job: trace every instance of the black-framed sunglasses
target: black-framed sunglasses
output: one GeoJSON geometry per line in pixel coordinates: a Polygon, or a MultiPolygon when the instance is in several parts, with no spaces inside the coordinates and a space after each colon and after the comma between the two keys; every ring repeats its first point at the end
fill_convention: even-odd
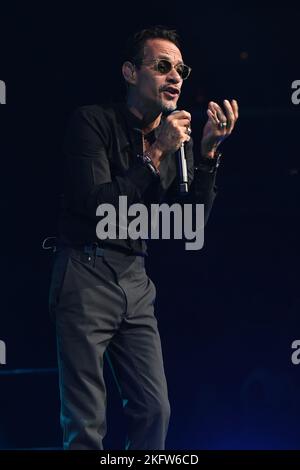
{"type": "MultiPolygon", "coordinates": [[[[173,68],[173,64],[167,59],[161,59],[163,58],[159,59],[155,59],[147,61],[143,61],[143,59],[136,60],[133,62],[137,65],[141,64],[140,65],[144,64],[145,65],[153,63],[155,64],[155,70],[162,74],[166,74],[170,72],[173,68]]],[[[180,63],[174,66],[174,67],[177,72],[183,80],[187,79],[190,75],[192,68],[182,63],[180,63]]]]}

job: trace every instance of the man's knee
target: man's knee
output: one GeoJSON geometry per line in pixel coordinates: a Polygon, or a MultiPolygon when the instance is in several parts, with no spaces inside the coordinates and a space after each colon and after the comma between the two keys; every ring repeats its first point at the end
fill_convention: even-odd
{"type": "Polygon", "coordinates": [[[160,421],[165,424],[168,425],[170,419],[171,411],[169,400],[167,398],[163,398],[165,399],[157,400],[149,405],[147,414],[150,422],[153,421],[160,421]]]}

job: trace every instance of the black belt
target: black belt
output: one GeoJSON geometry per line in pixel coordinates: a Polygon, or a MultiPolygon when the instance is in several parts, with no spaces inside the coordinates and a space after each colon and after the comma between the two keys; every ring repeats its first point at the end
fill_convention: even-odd
{"type": "Polygon", "coordinates": [[[102,256],[104,255],[105,251],[111,251],[118,252],[129,255],[146,256],[146,253],[134,251],[133,249],[128,249],[124,247],[116,245],[108,245],[104,247],[100,247],[95,243],[88,244],[84,245],[80,244],[66,243],[57,240],[57,237],[47,237],[42,244],[43,249],[47,250],[52,249],[53,252],[55,252],[60,248],[71,248],[76,249],[82,251],[87,254],[91,255],[102,256]],[[47,243],[52,239],[51,245],[47,243]]]}

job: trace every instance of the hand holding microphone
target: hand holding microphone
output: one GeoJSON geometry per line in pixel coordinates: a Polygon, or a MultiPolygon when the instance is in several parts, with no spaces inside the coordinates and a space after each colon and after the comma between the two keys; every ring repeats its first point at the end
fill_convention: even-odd
{"type": "Polygon", "coordinates": [[[160,151],[161,155],[159,159],[160,161],[164,158],[166,154],[176,152],[178,161],[179,183],[180,193],[188,193],[188,183],[187,168],[185,154],[184,143],[190,140],[191,128],[191,114],[185,111],[175,110],[169,114],[162,125],[158,136],[153,146],[160,151]]]}
{"type": "Polygon", "coordinates": [[[162,158],[168,153],[172,153],[178,150],[183,143],[190,140],[190,136],[191,130],[190,131],[191,116],[188,112],[181,110],[175,110],[168,115],[164,121],[161,127],[159,134],[155,143],[162,152],[162,158]]]}

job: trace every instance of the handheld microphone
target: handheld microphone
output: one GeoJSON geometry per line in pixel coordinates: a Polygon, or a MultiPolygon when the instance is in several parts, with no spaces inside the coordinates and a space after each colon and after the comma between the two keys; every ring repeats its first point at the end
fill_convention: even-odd
{"type": "Polygon", "coordinates": [[[177,152],[178,161],[179,177],[179,187],[180,193],[184,194],[188,193],[188,181],[187,166],[185,154],[185,147],[183,142],[177,152]]]}
{"type": "MultiPolygon", "coordinates": [[[[180,147],[177,151],[176,154],[178,163],[179,183],[179,189],[180,193],[184,195],[188,193],[188,179],[187,166],[185,154],[185,147],[183,142],[180,147]]],[[[177,109],[168,114],[171,114],[179,112],[177,109]]]]}

